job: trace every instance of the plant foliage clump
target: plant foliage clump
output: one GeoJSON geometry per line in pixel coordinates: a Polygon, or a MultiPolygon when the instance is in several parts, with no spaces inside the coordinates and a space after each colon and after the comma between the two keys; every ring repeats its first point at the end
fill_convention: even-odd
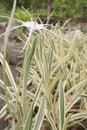
{"type": "Polygon", "coordinates": [[[77,124],[81,125],[85,130],[86,128],[85,124],[84,126],[82,121],[87,120],[87,87],[86,89],[87,83],[87,47],[85,37],[78,36],[76,31],[69,31],[71,30],[66,31],[65,29],[67,22],[61,27],[57,24],[54,26],[50,26],[49,30],[48,27],[50,25],[39,24],[32,21],[30,22],[18,21],[22,24],[13,28],[14,29],[22,26],[28,28],[28,36],[23,31],[25,38],[25,44],[21,52],[24,52],[24,57],[23,66],[16,69],[20,72],[20,77],[18,85],[16,84],[9,65],[6,59],[6,49],[10,30],[12,31],[11,25],[13,20],[14,13],[16,5],[16,0],[14,0],[14,4],[12,12],[9,23],[7,29],[5,33],[4,48],[4,57],[0,52],[0,62],[3,67],[4,80],[0,80],[0,87],[4,90],[5,94],[4,93],[0,94],[0,97],[5,103],[0,112],[0,118],[4,117],[6,114],[9,121],[9,125],[10,129],[19,130],[39,130],[44,127],[44,122],[49,125],[50,130],[66,130],[77,124]],[[6,83],[6,74],[11,84],[9,87],[6,83]]]}

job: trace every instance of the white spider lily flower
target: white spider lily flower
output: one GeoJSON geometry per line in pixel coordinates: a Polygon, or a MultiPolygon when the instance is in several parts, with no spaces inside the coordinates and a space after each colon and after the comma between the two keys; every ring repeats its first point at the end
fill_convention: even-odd
{"type": "Polygon", "coordinates": [[[30,29],[29,35],[27,40],[21,52],[25,49],[27,45],[30,40],[31,36],[33,32],[33,31],[40,30],[44,29],[44,25],[43,24],[39,24],[36,22],[23,22],[21,26],[26,27],[29,29],[30,29]]]}
{"type": "Polygon", "coordinates": [[[43,24],[39,24],[36,22],[23,22],[23,26],[33,30],[39,30],[44,29],[44,25],[43,24]]]}
{"type": "MultiPolygon", "coordinates": [[[[35,30],[36,31],[44,30],[56,36],[65,41],[69,43],[71,43],[73,42],[69,40],[60,35],[53,31],[47,28],[48,27],[46,26],[50,24],[40,24],[36,22],[32,21],[31,22],[27,21],[26,22],[22,21],[15,19],[21,23],[21,24],[17,26],[10,29],[10,31],[14,30],[21,27],[25,27],[29,29],[28,39],[27,40],[21,52],[25,49],[30,40],[31,36],[35,30]]],[[[5,32],[1,34],[0,33],[0,37],[4,35],[5,35],[6,32],[5,32]]],[[[77,30],[76,34],[76,36],[78,32],[77,30]]]]}
{"type": "Polygon", "coordinates": [[[46,24],[39,24],[36,22],[23,22],[21,26],[26,27],[30,30],[29,33],[28,39],[27,40],[21,52],[25,49],[30,40],[31,36],[33,32],[34,31],[39,30],[37,31],[43,30],[47,31],[52,34],[67,42],[71,42],[70,41],[66,39],[54,32],[48,29],[44,26],[46,24]]]}

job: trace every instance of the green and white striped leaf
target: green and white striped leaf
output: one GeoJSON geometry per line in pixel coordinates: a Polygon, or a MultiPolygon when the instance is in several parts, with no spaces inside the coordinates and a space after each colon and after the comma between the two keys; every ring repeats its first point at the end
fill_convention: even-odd
{"type": "Polygon", "coordinates": [[[59,130],[62,130],[64,124],[65,118],[65,101],[64,88],[62,82],[60,80],[59,89],[59,124],[60,122],[59,126],[59,130]]]}
{"type": "Polygon", "coordinates": [[[50,114],[48,110],[46,113],[46,116],[48,120],[49,121],[51,126],[53,130],[57,130],[55,123],[50,114]]]}
{"type": "MultiPolygon", "coordinates": [[[[36,46],[36,38],[35,41],[33,42],[32,47],[30,54],[28,54],[29,52],[26,52],[26,55],[25,55],[25,61],[24,61],[23,91],[22,91],[22,102],[23,102],[23,110],[25,105],[25,99],[26,99],[27,80],[28,80],[28,74],[30,69],[31,62],[34,54],[34,55],[35,47],[36,46]],[[28,56],[27,55],[28,55],[28,56]],[[27,56],[27,57],[26,56],[27,56]]],[[[28,50],[27,50],[28,51],[28,50]]]]}
{"type": "Polygon", "coordinates": [[[38,111],[37,115],[34,126],[33,130],[40,130],[44,117],[45,113],[46,104],[46,100],[44,96],[43,97],[41,101],[41,103],[39,107],[39,111],[38,111]]]}
{"type": "Polygon", "coordinates": [[[33,106],[32,104],[29,114],[25,123],[24,130],[32,130],[32,125],[33,113],[33,106]]]}
{"type": "MultiPolygon", "coordinates": [[[[15,92],[16,92],[17,88],[16,84],[11,71],[10,67],[7,62],[6,60],[5,62],[5,66],[6,64],[5,70],[8,78],[15,92]]],[[[2,54],[0,52],[0,62],[3,66],[3,58],[4,58],[2,54]]]]}

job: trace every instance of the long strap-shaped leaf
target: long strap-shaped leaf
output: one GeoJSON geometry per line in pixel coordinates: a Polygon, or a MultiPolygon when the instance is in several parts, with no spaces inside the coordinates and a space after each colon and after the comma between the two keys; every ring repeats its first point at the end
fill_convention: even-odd
{"type": "Polygon", "coordinates": [[[42,84],[42,80],[37,88],[37,90],[34,97],[33,98],[33,102],[31,108],[29,112],[25,123],[24,130],[31,130],[32,129],[32,125],[33,113],[34,108],[39,98],[41,92],[42,84]]]}
{"type": "MultiPolygon", "coordinates": [[[[11,71],[10,67],[7,62],[6,60],[5,62],[5,66],[6,64],[5,70],[8,78],[15,92],[16,92],[17,88],[16,84],[11,71]]],[[[3,66],[3,58],[4,58],[2,54],[0,52],[0,62],[3,66]]]]}
{"type": "Polygon", "coordinates": [[[64,124],[65,118],[65,103],[64,90],[62,83],[63,82],[60,82],[59,91],[59,130],[62,130],[64,124]]]}
{"type": "Polygon", "coordinates": [[[8,105],[8,110],[11,115],[13,113],[10,111],[10,107],[8,94],[6,84],[6,53],[8,40],[9,38],[10,30],[12,23],[12,22],[14,15],[16,7],[16,0],[14,0],[13,5],[13,6],[10,18],[8,24],[7,28],[6,29],[6,33],[4,39],[4,52],[3,56],[4,54],[3,63],[3,76],[4,84],[6,99],[6,101],[8,105]]]}
{"type": "Polygon", "coordinates": [[[27,53],[25,56],[27,56],[27,58],[25,57],[25,59],[26,61],[24,62],[23,93],[22,92],[23,110],[25,106],[25,99],[26,99],[27,78],[28,79],[28,74],[30,69],[31,62],[33,57],[33,58],[34,52],[35,51],[35,46],[36,46],[36,38],[35,41],[33,42],[32,48],[30,54],[28,54],[29,52],[26,52],[27,53]],[[28,55],[28,56],[27,55],[28,55]]]}
{"type": "Polygon", "coordinates": [[[33,105],[32,105],[28,116],[26,121],[25,124],[24,130],[32,130],[32,125],[33,113],[33,105]]]}
{"type": "Polygon", "coordinates": [[[46,100],[44,96],[43,96],[39,110],[37,116],[33,130],[40,130],[43,120],[45,113],[46,104],[46,100]]]}
{"type": "Polygon", "coordinates": [[[48,110],[47,109],[46,116],[47,118],[50,123],[50,124],[52,128],[52,130],[57,130],[55,123],[50,114],[48,110]]]}

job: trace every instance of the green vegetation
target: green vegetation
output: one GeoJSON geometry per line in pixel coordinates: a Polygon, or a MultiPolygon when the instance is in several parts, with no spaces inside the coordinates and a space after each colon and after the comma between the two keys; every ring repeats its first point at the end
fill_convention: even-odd
{"type": "MultiPolygon", "coordinates": [[[[5,7],[6,7],[6,3],[0,1],[0,15],[9,15],[11,13],[8,11],[7,10],[5,7]]],[[[0,17],[0,22],[5,21],[7,20],[0,17]]]]}
{"type": "MultiPolygon", "coordinates": [[[[0,111],[0,118],[4,117],[6,114],[9,121],[10,130],[39,130],[45,126],[49,123],[48,128],[50,130],[67,130],[76,124],[78,124],[86,130],[86,126],[82,122],[87,119],[87,101],[86,97],[87,93],[87,55],[87,44],[85,40],[79,38],[69,30],[65,35],[64,30],[66,23],[61,28],[58,23],[54,26],[51,26],[49,31],[43,24],[41,31],[40,29],[35,30],[36,26],[32,29],[32,25],[30,31],[29,36],[26,35],[25,47],[23,51],[24,53],[24,57],[23,66],[16,69],[20,72],[20,77],[18,85],[16,84],[9,65],[6,60],[6,48],[13,18],[15,9],[15,2],[8,25],[5,36],[4,45],[5,51],[3,56],[0,52],[0,63],[3,65],[4,81],[0,80],[0,87],[4,90],[5,94],[0,94],[0,98],[5,102],[5,104],[0,111]],[[6,74],[11,84],[11,86],[7,86],[6,81],[6,74]],[[45,125],[44,124],[45,121],[45,125]]],[[[26,25],[26,27],[28,26],[30,25],[26,25]]],[[[13,1],[16,2],[16,0],[13,1]]]]}
{"type": "MultiPolygon", "coordinates": [[[[71,18],[69,17],[78,18],[87,18],[87,1],[85,0],[81,1],[83,0],[73,0],[75,1],[71,0],[53,0],[55,1],[51,0],[31,0],[33,1],[27,0],[17,0],[17,7],[21,8],[22,7],[26,8],[29,12],[30,10],[30,13],[34,13],[34,14],[39,16],[40,15],[51,15],[55,16],[53,15],[58,16],[64,18],[71,18]]],[[[11,10],[13,3],[14,2],[10,0],[10,1],[8,0],[4,1],[2,0],[0,3],[0,4],[5,3],[5,6],[9,9],[11,10]]]]}

